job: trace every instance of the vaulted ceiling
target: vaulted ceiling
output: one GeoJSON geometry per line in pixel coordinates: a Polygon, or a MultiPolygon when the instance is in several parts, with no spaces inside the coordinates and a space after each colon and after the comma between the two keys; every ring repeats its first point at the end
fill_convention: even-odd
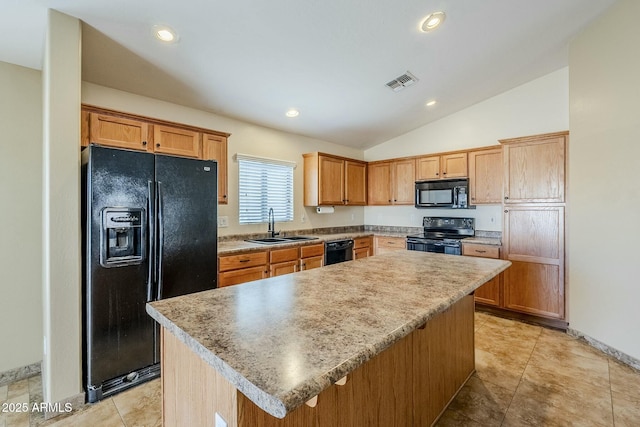
{"type": "Polygon", "coordinates": [[[298,0],[240,0],[230,1],[192,0],[175,1],[157,0],[1,0],[0,24],[11,37],[0,39],[0,61],[41,69],[47,7],[83,20],[83,80],[110,87],[208,111],[249,122],[354,147],[367,148],[424,125],[567,65],[569,40],[587,24],[616,0],[298,0]],[[430,12],[443,11],[447,17],[439,28],[430,32],[419,31],[422,21],[430,12]],[[408,71],[417,78],[417,83],[395,92],[385,84],[408,71]],[[152,27],[165,24],[177,33],[179,41],[167,44],[156,39],[152,27]],[[292,119],[285,116],[285,112],[293,107],[301,113],[292,119]],[[438,102],[432,106],[425,105],[430,99],[438,102]]]}

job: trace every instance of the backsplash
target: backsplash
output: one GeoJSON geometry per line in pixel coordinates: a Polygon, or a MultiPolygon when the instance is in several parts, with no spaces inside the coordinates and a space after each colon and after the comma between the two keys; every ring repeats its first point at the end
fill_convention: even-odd
{"type": "MultiPolygon", "coordinates": [[[[329,227],[307,229],[295,230],[289,230],[281,233],[281,236],[308,235],[309,234],[329,234],[352,233],[365,231],[365,226],[361,225],[357,226],[351,226],[329,227]]],[[[251,234],[236,234],[232,235],[218,236],[218,242],[243,240],[248,239],[253,239],[269,237],[267,233],[255,233],[251,234]]]]}

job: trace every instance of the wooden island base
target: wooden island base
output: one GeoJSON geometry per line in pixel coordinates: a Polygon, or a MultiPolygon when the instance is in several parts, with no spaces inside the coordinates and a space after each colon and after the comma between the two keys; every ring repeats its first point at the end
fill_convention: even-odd
{"type": "Polygon", "coordinates": [[[319,394],[315,408],[304,404],[291,412],[283,419],[276,418],[259,408],[172,334],[162,327],[162,369],[163,423],[164,427],[179,426],[215,426],[215,412],[224,419],[229,427],[312,426],[328,427],[341,426],[429,426],[435,422],[475,370],[474,357],[474,296],[467,296],[427,322],[424,328],[416,330],[349,374],[345,385],[333,385],[319,394]]]}

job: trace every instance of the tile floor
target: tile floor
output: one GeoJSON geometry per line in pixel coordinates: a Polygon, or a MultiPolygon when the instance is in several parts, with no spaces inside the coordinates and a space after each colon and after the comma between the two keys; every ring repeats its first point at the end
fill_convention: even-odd
{"type": "MultiPolygon", "coordinates": [[[[640,426],[640,372],[618,362],[579,340],[560,332],[476,312],[476,372],[456,397],[437,424],[438,427],[461,426],[480,427],[503,426],[574,426],[587,427],[596,426],[635,427],[640,426]]],[[[161,426],[160,381],[155,380],[93,405],[88,405],[72,415],[45,421],[39,413],[0,413],[0,427],[35,426],[149,427],[161,426]]],[[[0,387],[0,403],[37,402],[41,401],[41,384],[38,376],[0,387]]]]}

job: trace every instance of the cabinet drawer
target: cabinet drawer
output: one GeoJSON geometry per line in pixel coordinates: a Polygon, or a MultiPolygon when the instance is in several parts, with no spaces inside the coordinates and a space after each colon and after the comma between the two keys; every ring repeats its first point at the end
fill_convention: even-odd
{"type": "Polygon", "coordinates": [[[299,249],[300,248],[296,247],[295,248],[291,248],[272,250],[270,252],[270,264],[285,262],[290,261],[298,261],[299,249]]]}
{"type": "Polygon", "coordinates": [[[256,267],[244,268],[233,271],[222,272],[219,275],[218,287],[222,287],[239,284],[262,279],[267,277],[266,266],[258,266],[256,267]]]}
{"type": "Polygon", "coordinates": [[[267,265],[267,251],[257,252],[219,257],[219,272],[264,265],[267,265]]]}
{"type": "Polygon", "coordinates": [[[315,244],[317,245],[302,246],[300,249],[300,258],[306,258],[310,257],[323,256],[324,254],[324,244],[315,244]]]}
{"type": "Polygon", "coordinates": [[[496,258],[497,260],[500,256],[500,248],[496,246],[487,245],[479,244],[468,244],[464,243],[463,246],[462,255],[471,256],[491,258],[496,258]]]}
{"type": "Polygon", "coordinates": [[[389,248],[406,249],[406,239],[398,237],[390,237],[378,236],[376,238],[378,247],[389,248]]]}
{"type": "Polygon", "coordinates": [[[354,250],[357,249],[366,248],[371,246],[372,240],[371,242],[371,237],[364,237],[360,238],[354,239],[354,250]]]}

